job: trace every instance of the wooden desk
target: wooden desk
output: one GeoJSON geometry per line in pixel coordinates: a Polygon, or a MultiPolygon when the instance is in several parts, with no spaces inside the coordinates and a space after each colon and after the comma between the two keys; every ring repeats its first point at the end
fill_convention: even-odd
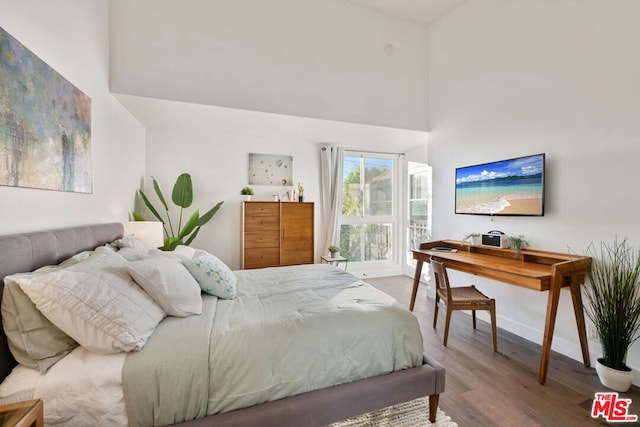
{"type": "Polygon", "coordinates": [[[0,425],[3,427],[44,427],[43,416],[43,405],[40,399],[21,402],[0,406],[0,425]]]}
{"type": "Polygon", "coordinates": [[[586,367],[590,367],[590,361],[580,286],[583,282],[592,258],[574,255],[533,250],[521,250],[520,259],[515,260],[513,250],[471,245],[465,242],[449,240],[442,240],[423,243],[419,249],[413,250],[413,257],[417,262],[409,310],[413,311],[422,270],[423,262],[429,262],[432,256],[445,262],[447,268],[538,291],[549,291],[544,334],[538,379],[541,384],[545,384],[547,373],[561,287],[570,287],[574,310],[584,363],[586,367]],[[447,247],[457,249],[457,252],[435,251],[434,247],[447,247]]]}

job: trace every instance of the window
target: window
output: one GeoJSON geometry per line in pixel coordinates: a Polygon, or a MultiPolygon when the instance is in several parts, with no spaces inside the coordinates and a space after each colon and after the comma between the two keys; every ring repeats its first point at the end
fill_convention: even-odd
{"type": "Polygon", "coordinates": [[[340,225],[340,252],[348,257],[351,262],[398,261],[398,249],[397,234],[398,216],[397,201],[399,180],[397,176],[398,163],[397,156],[350,152],[344,156],[343,171],[343,188],[342,213],[340,225]]]}

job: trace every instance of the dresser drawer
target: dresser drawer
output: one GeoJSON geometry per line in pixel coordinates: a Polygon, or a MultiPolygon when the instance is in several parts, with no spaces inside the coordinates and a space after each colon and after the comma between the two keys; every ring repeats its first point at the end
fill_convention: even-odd
{"type": "Polygon", "coordinates": [[[245,214],[245,218],[256,216],[270,216],[279,219],[280,211],[280,202],[245,202],[244,206],[245,214]]]}
{"type": "Polygon", "coordinates": [[[244,265],[244,269],[254,268],[258,268],[274,266],[279,266],[280,262],[279,252],[279,248],[268,248],[264,249],[259,249],[245,250],[244,265]]]}
{"type": "Polygon", "coordinates": [[[245,232],[250,233],[250,232],[271,231],[279,231],[280,227],[280,222],[278,216],[272,216],[257,215],[253,216],[246,216],[244,222],[245,232]]]}
{"type": "Polygon", "coordinates": [[[278,229],[274,230],[245,231],[244,242],[244,247],[248,249],[253,248],[279,248],[280,244],[279,237],[279,230],[278,229]]]}

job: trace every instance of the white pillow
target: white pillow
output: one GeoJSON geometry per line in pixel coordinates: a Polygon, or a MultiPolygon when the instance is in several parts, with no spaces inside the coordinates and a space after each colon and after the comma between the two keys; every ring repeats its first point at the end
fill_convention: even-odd
{"type": "Polygon", "coordinates": [[[192,258],[196,252],[196,250],[190,247],[183,245],[178,245],[174,250],[170,251],[166,251],[159,249],[150,249],[147,254],[148,256],[159,257],[167,257],[181,262],[192,258]]]}
{"type": "Polygon", "coordinates": [[[94,254],[95,252],[91,250],[87,250],[79,253],[65,260],[61,263],[58,266],[62,268],[65,268],[78,263],[85,260],[94,254]]]}
{"type": "Polygon", "coordinates": [[[194,249],[188,246],[184,245],[179,245],[174,249],[173,253],[178,256],[181,260],[188,260],[193,258],[197,251],[194,249]]]}
{"type": "Polygon", "coordinates": [[[125,269],[125,260],[117,254],[106,251],[97,251],[94,255],[83,261],[66,269],[28,278],[20,278],[16,280],[38,309],[54,324],[88,350],[98,353],[114,353],[141,349],[158,324],[166,315],[158,305],[143,291],[135,284],[125,269]]]}
{"type": "Polygon", "coordinates": [[[202,299],[199,285],[190,273],[179,261],[164,257],[152,257],[148,259],[127,262],[127,270],[132,277],[153,299],[168,315],[182,317],[202,313],[202,299]]]}
{"type": "Polygon", "coordinates": [[[125,260],[130,261],[135,261],[144,259],[148,256],[146,254],[140,251],[131,248],[125,247],[123,247],[117,251],[117,254],[125,259],[125,260]]]}
{"type": "Polygon", "coordinates": [[[129,248],[144,253],[142,254],[147,254],[151,248],[142,240],[133,236],[134,235],[129,235],[117,240],[112,242],[116,247],[121,249],[124,248],[129,248]]]}
{"type": "Polygon", "coordinates": [[[232,299],[236,297],[237,291],[237,278],[233,272],[220,260],[216,257],[202,250],[197,250],[193,258],[182,262],[197,281],[204,292],[225,299],[232,299]]]}

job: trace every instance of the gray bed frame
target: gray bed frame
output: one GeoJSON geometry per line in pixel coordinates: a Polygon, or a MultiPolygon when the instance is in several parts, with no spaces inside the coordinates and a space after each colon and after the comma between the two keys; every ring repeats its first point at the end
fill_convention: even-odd
{"type": "MultiPolygon", "coordinates": [[[[242,409],[181,423],[182,427],[227,426],[322,426],[354,416],[429,395],[429,419],[434,422],[440,393],[445,389],[445,370],[439,363],[425,354],[422,366],[302,394],[242,409]]],[[[107,223],[28,233],[0,236],[0,292],[4,285],[4,277],[11,274],[31,271],[46,265],[56,264],[73,255],[84,250],[89,250],[121,237],[123,233],[123,226],[119,223],[107,223]]],[[[6,377],[17,363],[10,353],[3,328],[0,337],[0,382],[6,377]]]]}

